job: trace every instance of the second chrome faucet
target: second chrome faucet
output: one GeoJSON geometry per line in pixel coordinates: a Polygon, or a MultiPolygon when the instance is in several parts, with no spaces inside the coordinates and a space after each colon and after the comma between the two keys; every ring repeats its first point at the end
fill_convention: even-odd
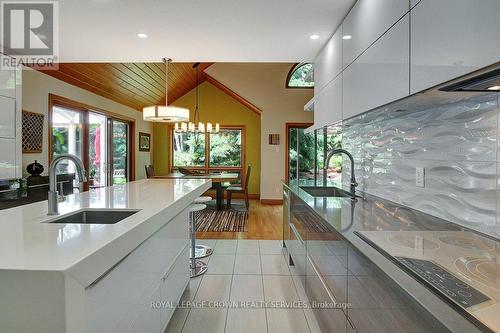
{"type": "Polygon", "coordinates": [[[325,160],[324,171],[324,183],[326,187],[326,184],[327,170],[331,159],[333,155],[339,154],[342,153],[346,155],[347,155],[350,160],[351,164],[351,174],[350,187],[350,191],[352,195],[355,195],[355,191],[358,184],[355,177],[354,160],[352,154],[347,151],[343,149],[335,149],[331,151],[330,151],[327,156],[325,160]]]}

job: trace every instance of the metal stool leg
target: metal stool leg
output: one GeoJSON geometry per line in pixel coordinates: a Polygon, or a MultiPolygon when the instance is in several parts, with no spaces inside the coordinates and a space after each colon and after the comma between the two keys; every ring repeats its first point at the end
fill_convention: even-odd
{"type": "Polygon", "coordinates": [[[189,217],[190,219],[191,246],[191,257],[190,262],[191,274],[191,278],[199,276],[207,272],[208,267],[206,263],[200,260],[196,260],[196,249],[195,226],[195,211],[190,211],[189,217]]]}
{"type": "MultiPolygon", "coordinates": [[[[207,257],[213,254],[213,250],[211,247],[204,245],[196,245],[195,253],[194,258],[199,259],[207,257]]],[[[202,203],[200,204],[206,203],[212,200],[212,198],[208,196],[203,196],[196,198],[193,203],[202,203]]],[[[191,258],[193,258],[193,256],[191,253],[191,258]]]]}

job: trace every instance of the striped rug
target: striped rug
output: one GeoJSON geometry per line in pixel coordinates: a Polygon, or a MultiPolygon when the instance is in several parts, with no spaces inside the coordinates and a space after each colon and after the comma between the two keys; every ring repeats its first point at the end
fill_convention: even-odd
{"type": "Polygon", "coordinates": [[[233,208],[220,211],[217,211],[215,207],[210,205],[204,210],[196,213],[196,231],[203,232],[243,232],[248,231],[246,227],[248,218],[248,211],[237,206],[233,208]]]}

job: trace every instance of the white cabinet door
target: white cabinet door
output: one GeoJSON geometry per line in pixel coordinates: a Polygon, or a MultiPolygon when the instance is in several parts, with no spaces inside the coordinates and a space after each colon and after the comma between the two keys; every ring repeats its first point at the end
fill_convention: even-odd
{"type": "MultiPolygon", "coordinates": [[[[16,73],[15,69],[0,69],[0,95],[3,96],[14,98],[16,97],[16,73]]],[[[0,59],[5,56],[1,55],[0,59]]]]}
{"type": "Polygon", "coordinates": [[[342,36],[351,36],[351,39],[343,40],[343,68],[347,67],[351,62],[365,50],[396,22],[409,11],[409,0],[358,0],[345,19],[342,25],[342,36]]]}
{"type": "Polygon", "coordinates": [[[409,18],[408,14],[395,25],[343,72],[343,118],[346,119],[374,108],[409,95],[409,18]]]}
{"type": "Polygon", "coordinates": [[[318,97],[315,100],[314,128],[320,128],[332,124],[342,119],[342,73],[332,81],[320,92],[318,97]]]}
{"type": "Polygon", "coordinates": [[[0,179],[13,179],[17,177],[16,172],[17,169],[16,162],[17,147],[15,139],[0,138],[0,179]]]}
{"type": "Polygon", "coordinates": [[[15,99],[2,96],[0,96],[0,137],[7,138],[15,138],[16,134],[16,103],[15,99]]]}
{"type": "Polygon", "coordinates": [[[316,95],[333,79],[342,71],[342,29],[340,26],[335,33],[318,55],[314,63],[314,75],[315,87],[314,91],[316,95]]]}
{"type": "Polygon", "coordinates": [[[422,0],[411,12],[411,93],[418,92],[472,71],[494,63],[500,60],[500,0],[483,0],[479,1],[461,0],[422,0]]]}

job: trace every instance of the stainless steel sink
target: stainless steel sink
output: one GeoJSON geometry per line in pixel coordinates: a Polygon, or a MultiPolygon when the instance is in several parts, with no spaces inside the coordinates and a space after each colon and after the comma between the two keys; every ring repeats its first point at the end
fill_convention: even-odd
{"type": "Polygon", "coordinates": [[[316,197],[354,197],[352,194],[336,187],[311,186],[300,186],[300,188],[310,194],[311,196],[316,197]]]}
{"type": "Polygon", "coordinates": [[[128,217],[138,212],[139,210],[110,209],[109,209],[85,209],[66,215],[46,222],[51,223],[78,224],[115,224],[128,217]]]}

